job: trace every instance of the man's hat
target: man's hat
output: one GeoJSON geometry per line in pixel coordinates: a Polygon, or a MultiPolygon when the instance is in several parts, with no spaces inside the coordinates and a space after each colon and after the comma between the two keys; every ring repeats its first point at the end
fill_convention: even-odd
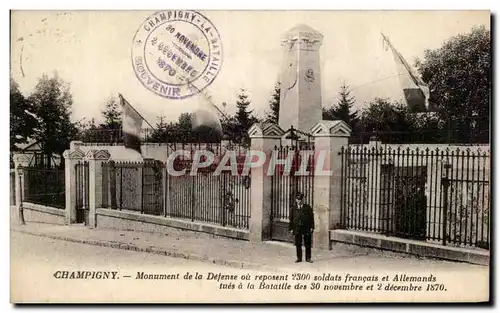
{"type": "Polygon", "coordinates": [[[299,200],[303,200],[304,196],[305,195],[301,192],[297,192],[295,196],[295,199],[299,200]]]}

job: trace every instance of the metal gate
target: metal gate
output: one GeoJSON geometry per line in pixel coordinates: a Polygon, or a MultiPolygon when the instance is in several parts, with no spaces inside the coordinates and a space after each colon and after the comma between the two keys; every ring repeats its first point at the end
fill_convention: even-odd
{"type": "Polygon", "coordinates": [[[427,200],[425,193],[425,187],[427,176],[427,166],[413,166],[409,167],[394,167],[395,176],[393,178],[393,182],[395,195],[394,200],[394,229],[388,231],[398,237],[420,240],[425,240],[426,234],[427,200]]]}
{"type": "Polygon", "coordinates": [[[289,214],[291,206],[294,204],[294,197],[299,192],[304,193],[304,202],[313,208],[314,172],[314,149],[311,142],[301,142],[297,140],[294,145],[275,147],[275,154],[280,161],[290,157],[292,161],[289,172],[283,164],[276,166],[274,174],[272,177],[271,198],[270,231],[271,240],[293,242],[293,237],[289,231],[289,214]]]}
{"type": "Polygon", "coordinates": [[[76,212],[76,223],[85,223],[85,225],[88,225],[89,201],[89,169],[88,162],[84,161],[85,162],[80,162],[75,165],[75,188],[76,200],[75,204],[76,212]]]}
{"type": "Polygon", "coordinates": [[[146,214],[162,216],[164,211],[163,194],[164,182],[163,171],[165,164],[159,161],[147,161],[143,163],[142,172],[142,195],[141,212],[146,214]]]}

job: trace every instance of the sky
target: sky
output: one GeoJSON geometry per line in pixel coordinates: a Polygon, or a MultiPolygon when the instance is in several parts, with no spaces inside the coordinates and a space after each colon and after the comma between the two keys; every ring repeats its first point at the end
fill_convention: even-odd
{"type": "MultiPolygon", "coordinates": [[[[257,115],[264,116],[279,74],[283,52],[280,42],[282,35],[297,24],[306,24],[324,35],[320,53],[322,96],[323,107],[337,102],[338,93],[343,82],[350,86],[351,94],[356,100],[355,106],[359,109],[366,107],[366,103],[377,97],[401,100],[402,96],[396,64],[390,51],[384,50],[380,33],[384,33],[411,65],[416,58],[422,58],[426,49],[437,49],[449,38],[458,34],[469,32],[473,26],[483,25],[490,29],[490,11],[200,11],[217,29],[222,42],[223,58],[220,70],[216,78],[205,90],[215,104],[222,108],[222,103],[227,102],[226,111],[230,114],[235,113],[237,96],[242,88],[246,90],[251,101],[251,107],[257,115]]],[[[191,112],[208,105],[205,96],[198,95],[182,100],[160,97],[144,87],[134,73],[131,56],[133,38],[137,30],[152,11],[13,11],[11,18],[11,74],[25,95],[29,95],[42,73],[52,74],[55,70],[62,79],[70,84],[74,102],[72,113],[72,120],[101,118],[101,112],[108,97],[116,97],[120,92],[153,126],[157,116],[163,115],[168,121],[176,120],[182,112],[191,112]]]]}

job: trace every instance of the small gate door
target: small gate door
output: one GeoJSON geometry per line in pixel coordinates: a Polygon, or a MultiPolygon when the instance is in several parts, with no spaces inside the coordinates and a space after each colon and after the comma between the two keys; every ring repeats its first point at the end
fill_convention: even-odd
{"type": "Polygon", "coordinates": [[[76,201],[75,205],[76,211],[76,223],[85,223],[85,225],[88,225],[89,195],[89,169],[88,162],[80,162],[75,165],[75,174],[76,201]]]}
{"type": "Polygon", "coordinates": [[[425,193],[425,187],[427,175],[426,165],[416,167],[397,167],[395,175],[395,230],[395,235],[400,237],[420,240],[425,239],[426,235],[427,200],[425,193]]]}
{"type": "Polygon", "coordinates": [[[294,147],[276,147],[275,152],[280,160],[286,159],[289,154],[292,152],[294,161],[289,174],[284,170],[284,166],[280,165],[276,166],[274,174],[272,177],[271,202],[270,227],[270,236],[271,240],[283,241],[288,242],[293,242],[293,236],[289,231],[289,214],[291,206],[294,204],[294,198],[298,191],[304,193],[304,203],[313,206],[313,183],[314,179],[313,160],[314,160],[312,150],[309,150],[309,154],[303,154],[299,152],[308,150],[300,150],[294,147]],[[308,174],[301,173],[300,168],[302,162],[307,162],[307,170],[308,174]],[[302,161],[303,156],[308,156],[308,160],[302,161]]]}

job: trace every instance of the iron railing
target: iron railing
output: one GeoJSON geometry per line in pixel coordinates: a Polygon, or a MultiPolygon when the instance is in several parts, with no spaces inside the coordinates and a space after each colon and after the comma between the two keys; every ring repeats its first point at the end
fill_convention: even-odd
{"type": "Polygon", "coordinates": [[[65,171],[60,169],[44,169],[29,167],[23,167],[24,179],[24,192],[23,201],[39,204],[61,209],[65,209],[65,171]]]}
{"type": "Polygon", "coordinates": [[[449,150],[435,149],[402,149],[355,147],[342,148],[341,223],[344,228],[381,233],[392,236],[438,242],[444,245],[471,246],[488,249],[490,241],[490,210],[491,206],[490,193],[490,156],[488,151],[464,149],[449,150]]]}
{"type": "Polygon", "coordinates": [[[304,196],[304,202],[312,207],[314,204],[314,157],[313,150],[307,150],[308,146],[297,146],[285,146],[275,147],[273,152],[278,160],[286,160],[291,157],[291,166],[287,166],[283,164],[271,164],[271,166],[275,166],[273,175],[271,177],[271,201],[270,224],[270,235],[271,239],[276,240],[292,242],[294,237],[289,233],[289,216],[291,207],[295,202],[294,198],[300,191],[304,196]],[[304,172],[303,164],[307,165],[304,172]]]}
{"type": "Polygon", "coordinates": [[[168,186],[169,202],[167,216],[190,219],[192,221],[198,221],[218,224],[231,227],[248,229],[250,216],[250,185],[251,173],[243,173],[247,151],[246,147],[233,145],[225,146],[218,144],[207,144],[203,147],[190,145],[177,148],[193,152],[190,157],[182,156],[175,159],[174,166],[175,170],[186,170],[185,174],[180,176],[168,176],[168,186]],[[197,170],[194,174],[190,171],[195,149],[203,149],[210,150],[214,155],[215,160],[212,166],[197,170]],[[233,173],[229,168],[218,173],[215,171],[226,153],[234,153],[238,164],[233,173]]]}
{"type": "MultiPolygon", "coordinates": [[[[185,174],[180,176],[168,175],[165,163],[157,161],[153,162],[106,162],[102,164],[103,194],[103,201],[102,206],[106,208],[135,211],[144,214],[187,219],[192,221],[212,223],[231,227],[248,229],[250,214],[250,175],[244,175],[241,171],[243,163],[239,166],[237,176],[229,171],[223,171],[218,175],[214,173],[217,164],[208,168],[200,169],[195,173],[190,173],[192,158],[180,156],[174,163],[174,169],[179,170],[186,169],[185,174]]],[[[239,159],[241,164],[242,156],[246,156],[246,151],[239,151],[239,159]]],[[[222,159],[219,154],[217,160],[222,159]]],[[[218,151],[216,146],[213,151],[218,151]]]]}
{"type": "MultiPolygon", "coordinates": [[[[84,142],[98,143],[109,144],[123,144],[123,132],[121,128],[119,129],[89,129],[84,131],[80,134],[78,139],[84,142]]],[[[151,137],[153,130],[148,128],[141,129],[141,142],[152,142],[152,137],[151,137]]]]}
{"type": "MultiPolygon", "coordinates": [[[[202,133],[197,134],[190,131],[174,134],[174,135],[166,131],[162,133],[150,128],[141,128],[140,138],[142,143],[156,143],[179,142],[184,142],[186,143],[191,142],[194,144],[201,142],[211,141],[215,144],[220,141],[219,135],[214,135],[213,138],[203,138],[206,134],[206,137],[210,137],[210,134],[202,133]]],[[[88,129],[83,131],[79,134],[77,139],[85,142],[106,144],[119,145],[123,144],[124,140],[123,138],[124,134],[121,128],[119,129],[88,129]]]]}
{"type": "Polygon", "coordinates": [[[427,130],[409,131],[379,131],[357,132],[352,135],[349,139],[349,144],[368,144],[370,140],[376,138],[385,144],[454,144],[467,145],[486,144],[490,143],[490,134],[489,129],[475,129],[470,131],[465,134],[462,130],[432,129],[425,129],[427,130]]]}
{"type": "Polygon", "coordinates": [[[286,170],[285,165],[276,165],[275,171],[271,178],[272,184],[271,200],[272,204],[271,209],[272,219],[284,220],[288,220],[291,205],[294,204],[294,197],[300,191],[304,196],[304,203],[308,204],[312,207],[314,204],[314,190],[313,186],[314,178],[314,171],[313,166],[314,162],[312,154],[308,156],[307,167],[307,175],[300,174],[301,156],[301,151],[292,146],[275,146],[274,150],[279,160],[286,160],[290,154],[293,154],[293,161],[289,171],[286,170]]]}

